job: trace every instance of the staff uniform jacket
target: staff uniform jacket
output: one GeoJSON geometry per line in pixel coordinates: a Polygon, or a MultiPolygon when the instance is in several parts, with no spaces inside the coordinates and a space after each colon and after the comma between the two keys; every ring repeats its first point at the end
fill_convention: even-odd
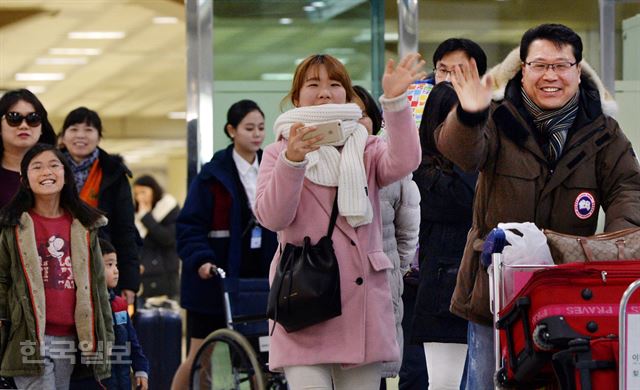
{"type": "MultiPolygon", "coordinates": [[[[252,215],[247,202],[244,188],[240,180],[233,156],[233,143],[226,148],[215,153],[211,161],[203,166],[200,172],[191,184],[183,207],[178,217],[176,228],[178,254],[182,260],[181,289],[180,297],[182,307],[200,313],[214,315],[224,315],[221,286],[218,278],[201,279],[198,274],[199,267],[205,263],[210,262],[224,269],[228,277],[237,278],[241,274],[243,263],[252,268],[253,276],[266,278],[268,273],[268,265],[277,248],[276,234],[263,228],[261,248],[258,258],[249,259],[243,262],[243,234],[247,229],[247,221],[242,220],[252,215]]],[[[257,155],[259,163],[263,155],[260,149],[257,155]]]]}
{"type": "MultiPolygon", "coordinates": [[[[416,168],[420,159],[420,145],[415,124],[405,95],[392,99],[382,99],[389,138],[388,143],[376,136],[368,136],[364,153],[364,164],[367,176],[368,194],[373,210],[373,222],[356,228],[349,225],[344,217],[339,216],[332,237],[334,250],[339,263],[341,292],[342,315],[326,321],[289,334],[277,323],[271,339],[269,358],[270,369],[278,369],[287,366],[311,365],[327,363],[341,363],[345,365],[357,365],[386,361],[394,361],[400,358],[396,337],[393,307],[386,271],[392,268],[392,263],[383,251],[381,225],[379,189],[404,177],[416,168]]],[[[256,216],[262,225],[277,232],[281,247],[288,243],[301,246],[305,236],[309,236],[313,245],[326,234],[337,188],[317,185],[305,178],[305,164],[292,164],[284,159],[287,140],[279,140],[267,147],[259,171],[255,209],[256,216]]],[[[270,277],[272,282],[279,260],[279,250],[271,262],[270,277]]]]}
{"type": "MultiPolygon", "coordinates": [[[[34,376],[43,374],[43,364],[41,364],[40,346],[44,341],[46,319],[45,304],[45,291],[42,275],[40,258],[37,249],[33,221],[27,212],[22,214],[19,226],[4,226],[0,232],[0,318],[9,319],[11,325],[1,327],[2,341],[0,376],[34,376]],[[36,363],[23,362],[22,345],[25,341],[34,346],[33,355],[28,357],[36,363]]],[[[97,237],[97,229],[106,223],[106,219],[102,218],[88,230],[75,218],[72,222],[70,236],[70,250],[73,274],[76,289],[75,324],[79,346],[86,342],[90,351],[96,351],[103,354],[97,363],[90,365],[97,380],[111,376],[111,371],[106,344],[113,344],[114,338],[111,310],[104,272],[104,267],[97,237]]],[[[73,356],[75,349],[64,354],[73,356]]]]}
{"type": "Polygon", "coordinates": [[[594,233],[597,226],[599,206],[606,212],[605,231],[612,231],[640,225],[640,168],[631,144],[615,120],[603,112],[603,108],[611,107],[604,88],[594,71],[583,60],[578,114],[568,136],[563,152],[554,169],[550,168],[544,153],[534,136],[536,130],[521,101],[521,72],[516,48],[503,63],[491,70],[496,80],[509,80],[506,89],[499,87],[498,94],[504,93],[504,98],[491,104],[487,121],[478,120],[479,114],[464,113],[460,108],[452,110],[437,134],[437,146],[441,153],[465,170],[480,170],[474,203],[473,224],[469,233],[451,304],[451,311],[464,318],[486,325],[493,323],[489,308],[488,275],[479,262],[482,240],[499,222],[533,222],[540,228],[547,228],[564,233],[587,236],[594,233]]]}

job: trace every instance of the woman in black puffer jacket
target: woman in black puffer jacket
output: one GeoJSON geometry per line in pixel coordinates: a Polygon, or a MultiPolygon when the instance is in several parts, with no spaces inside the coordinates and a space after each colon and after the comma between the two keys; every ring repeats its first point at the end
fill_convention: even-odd
{"type": "Polygon", "coordinates": [[[419,238],[419,282],[411,332],[413,342],[424,344],[431,388],[458,388],[465,363],[467,321],[450,313],[449,306],[456,283],[456,279],[472,217],[472,209],[477,173],[464,172],[440,154],[435,147],[434,132],[457,102],[457,96],[449,82],[441,82],[434,87],[428,98],[420,128],[420,137],[423,154],[422,163],[414,173],[413,178],[419,188],[421,197],[421,220],[419,238]]]}
{"type": "Polygon", "coordinates": [[[171,195],[166,194],[154,178],[148,175],[144,175],[135,180],[133,188],[136,211],[135,218],[135,224],[143,240],[143,244],[141,256],[142,272],[141,277],[143,298],[165,295],[172,299],[177,299],[179,288],[179,260],[176,250],[175,230],[176,222],[180,209],[175,199],[171,195]]]}

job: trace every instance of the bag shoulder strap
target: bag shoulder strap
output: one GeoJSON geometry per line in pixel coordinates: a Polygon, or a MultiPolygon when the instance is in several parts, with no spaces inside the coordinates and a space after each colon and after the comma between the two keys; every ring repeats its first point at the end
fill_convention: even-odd
{"type": "Polygon", "coordinates": [[[328,228],[327,237],[331,238],[337,219],[338,213],[338,192],[336,188],[336,195],[333,204],[332,213],[330,219],[330,223],[328,228]]]}

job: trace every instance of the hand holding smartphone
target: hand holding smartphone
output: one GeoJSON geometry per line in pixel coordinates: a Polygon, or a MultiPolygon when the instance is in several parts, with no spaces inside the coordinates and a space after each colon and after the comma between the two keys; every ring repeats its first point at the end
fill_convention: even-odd
{"type": "Polygon", "coordinates": [[[306,126],[308,127],[313,126],[317,128],[309,132],[304,135],[302,139],[305,140],[315,137],[319,135],[324,135],[324,138],[315,143],[317,145],[324,145],[336,142],[343,138],[343,134],[341,122],[340,120],[332,120],[334,121],[329,121],[306,126]]]}

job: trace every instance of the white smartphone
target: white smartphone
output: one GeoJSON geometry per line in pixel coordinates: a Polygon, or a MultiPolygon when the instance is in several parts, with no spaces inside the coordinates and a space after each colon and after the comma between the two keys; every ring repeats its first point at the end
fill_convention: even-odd
{"type": "Polygon", "coordinates": [[[316,143],[318,145],[322,145],[331,143],[339,141],[343,138],[343,133],[340,119],[331,121],[313,124],[309,124],[308,126],[315,126],[316,129],[307,133],[303,136],[303,140],[307,140],[322,134],[324,138],[316,143]]]}

